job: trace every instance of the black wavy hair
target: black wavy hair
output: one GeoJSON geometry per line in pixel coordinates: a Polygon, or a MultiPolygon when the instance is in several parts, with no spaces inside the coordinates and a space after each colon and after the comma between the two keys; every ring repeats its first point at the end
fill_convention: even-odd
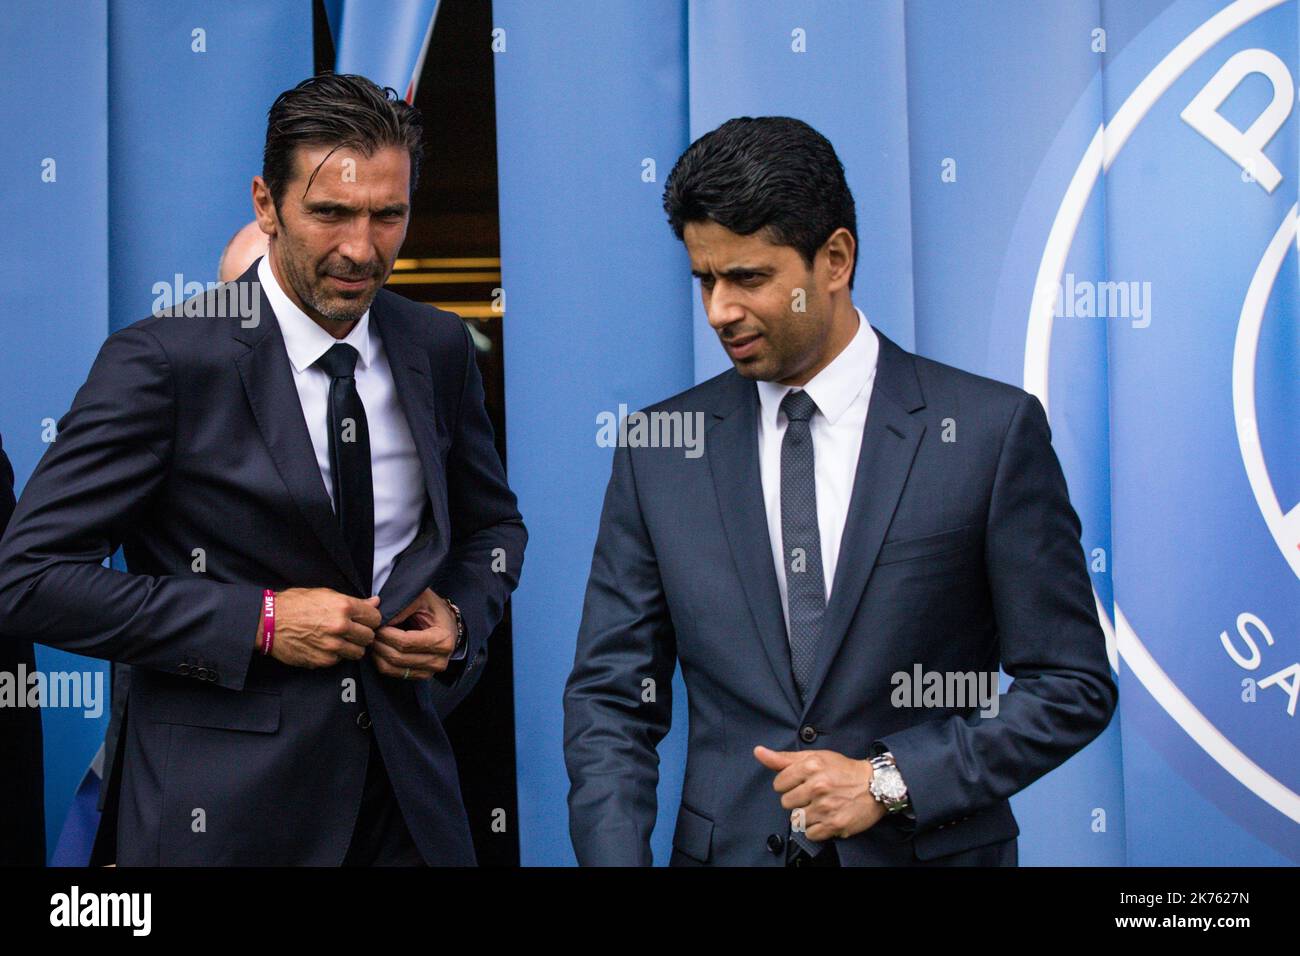
{"type": "Polygon", "coordinates": [[[811,268],[816,252],[837,228],[847,228],[855,242],[851,289],[857,262],[857,237],[855,203],[844,176],[844,169],[830,142],[807,123],[790,117],[738,117],[699,138],[679,158],[666,181],[663,205],[676,238],[681,239],[686,223],[711,220],[740,235],[749,235],[765,228],[775,244],[793,246],[811,268]]]}

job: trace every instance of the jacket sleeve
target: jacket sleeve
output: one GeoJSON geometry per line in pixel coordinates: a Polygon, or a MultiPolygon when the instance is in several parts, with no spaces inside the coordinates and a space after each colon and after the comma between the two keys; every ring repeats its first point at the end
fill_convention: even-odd
{"type": "Polygon", "coordinates": [[[4,451],[2,439],[0,439],[0,534],[1,536],[13,512],[15,504],[14,485],[14,473],[7,455],[4,451]]]}
{"type": "Polygon", "coordinates": [[[483,670],[489,636],[502,619],[506,601],[519,583],[528,535],[495,444],[494,432],[485,407],[484,391],[469,330],[462,325],[466,348],[465,369],[454,432],[445,470],[451,528],[450,549],[430,586],[437,593],[451,600],[460,609],[466,633],[465,653],[434,678],[442,687],[435,689],[440,713],[448,713],[472,688],[483,670]]]}
{"type": "Polygon", "coordinates": [[[641,513],[631,457],[627,446],[616,447],[591,567],[573,667],[564,692],[564,752],[571,785],[568,797],[571,839],[580,865],[651,865],[650,838],[657,815],[658,744],[670,730],[672,682],[676,661],[676,641],[654,550],[641,513]]]}
{"type": "Polygon", "coordinates": [[[875,741],[872,752],[891,751],[904,780],[916,815],[916,833],[955,823],[1016,793],[1081,749],[1105,728],[1118,701],[1080,542],[1081,524],[1068,499],[1064,476],[1050,442],[1050,430],[1040,401],[1026,393],[1013,414],[1002,444],[990,501],[985,540],[985,558],[1002,668],[1014,679],[995,717],[955,716],[919,724],[875,741]]]}
{"type": "Polygon", "coordinates": [[[172,371],[162,346],[149,330],[134,326],[111,335],[102,346],[87,379],[58,426],[58,432],[23,491],[0,547],[0,638],[29,639],[76,653],[180,674],[204,665],[221,686],[241,690],[255,644],[262,590],[256,586],[216,582],[199,575],[156,576],[125,573],[103,566],[165,480],[173,449],[174,397],[172,371]]]}

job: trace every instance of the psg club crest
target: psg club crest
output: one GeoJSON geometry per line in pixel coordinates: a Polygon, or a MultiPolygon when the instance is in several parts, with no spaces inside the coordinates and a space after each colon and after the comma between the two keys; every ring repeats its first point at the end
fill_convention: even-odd
{"type": "Polygon", "coordinates": [[[1149,697],[1133,709],[1152,708],[1165,734],[1178,734],[1151,702],[1195,744],[1163,751],[1179,776],[1284,855],[1300,853],[1300,384],[1300,258],[1297,254],[1297,0],[1240,0],[1220,5],[1187,0],[1170,7],[1113,56],[1089,93],[1098,122],[1083,155],[1047,157],[1074,172],[1050,200],[1056,216],[1037,246],[1040,256],[1024,340],[1024,386],[1047,406],[1055,439],[1069,444],[1071,421],[1098,412],[1080,408],[1076,385],[1088,374],[1108,377],[1098,390],[1108,414],[1109,461],[1068,463],[1075,471],[1109,468],[1111,535],[1107,589],[1097,588],[1113,664],[1141,683],[1149,697]],[[1084,335],[1101,344],[1093,355],[1076,354],[1084,335]]]}

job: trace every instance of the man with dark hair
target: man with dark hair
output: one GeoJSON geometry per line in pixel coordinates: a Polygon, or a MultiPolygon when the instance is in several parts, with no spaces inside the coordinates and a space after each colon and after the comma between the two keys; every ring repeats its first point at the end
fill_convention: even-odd
{"type": "Polygon", "coordinates": [[[391,91],[360,77],[325,74],[281,94],[269,112],[263,175],[252,180],[253,207],[269,250],[233,283],[110,335],[21,499],[0,552],[0,620],[6,636],[35,635],[65,649],[132,665],[122,753],[117,858],[120,864],[474,864],[475,856],[443,719],[473,686],[486,658],[486,641],[518,580],[527,536],[495,446],[469,332],[457,316],[407,301],[383,289],[406,233],[421,153],[420,115],[391,91]],[[129,574],[100,566],[122,543],[129,574]]]}
{"type": "Polygon", "coordinates": [[[670,864],[766,865],[1016,865],[1018,829],[1007,798],[1070,757],[1105,728],[1117,701],[1073,512],[1041,403],[1017,388],[909,354],[870,326],[849,295],[858,254],[854,205],[840,162],[827,139],[795,118],[731,119],[690,146],[667,179],[664,202],[671,226],[686,246],[710,322],[735,368],[648,409],[647,414],[703,414],[706,430],[702,458],[664,447],[617,447],[594,554],[574,664],[564,695],[571,837],[582,864],[648,864],[656,810],[657,744],[670,728],[672,671],[680,658],[690,703],[687,767],[670,864]],[[997,696],[999,665],[1015,679],[1006,695],[997,696]]]}

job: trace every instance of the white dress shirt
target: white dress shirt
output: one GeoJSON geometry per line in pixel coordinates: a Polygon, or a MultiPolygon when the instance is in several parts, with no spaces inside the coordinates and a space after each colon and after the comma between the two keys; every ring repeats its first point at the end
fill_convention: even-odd
{"type": "Polygon", "coordinates": [[[291,301],[276,280],[267,255],[258,264],[258,279],[265,291],[283,335],[301,405],[326,493],[334,506],[327,422],[330,375],[313,364],[335,344],[346,343],[359,352],[355,373],[356,387],[365,409],[369,434],[374,500],[374,556],[371,594],[378,594],[391,571],[394,559],[416,536],[426,493],[418,453],[399,399],[380,335],[372,328],[367,309],[343,340],[333,337],[291,301]]]}
{"type": "MultiPolygon", "coordinates": [[[[859,308],[859,327],[852,341],[820,372],[802,387],[818,406],[809,423],[814,450],[816,506],[825,587],[828,604],[854,484],[865,423],[877,366],[879,341],[859,308]]],[[[775,382],[757,381],[760,406],[758,433],[760,470],[773,557],[788,636],[789,632],[788,590],[783,557],[780,485],[781,481],[781,447],[788,421],[779,406],[787,393],[797,389],[775,382]]]]}

